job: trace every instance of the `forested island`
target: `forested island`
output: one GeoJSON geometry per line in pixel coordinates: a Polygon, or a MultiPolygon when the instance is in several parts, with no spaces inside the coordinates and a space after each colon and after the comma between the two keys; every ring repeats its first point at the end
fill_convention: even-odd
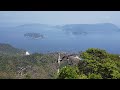
{"type": "Polygon", "coordinates": [[[44,36],[42,34],[38,33],[25,33],[24,35],[25,37],[29,37],[35,39],[42,38],[43,40],[44,36]]]}

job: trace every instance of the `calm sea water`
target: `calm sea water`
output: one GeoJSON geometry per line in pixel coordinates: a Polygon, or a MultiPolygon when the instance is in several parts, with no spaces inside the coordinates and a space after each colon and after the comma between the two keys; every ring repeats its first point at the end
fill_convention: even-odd
{"type": "Polygon", "coordinates": [[[36,30],[26,31],[18,30],[20,31],[9,29],[3,29],[1,30],[0,31],[0,43],[6,43],[10,44],[15,47],[22,49],[24,49],[30,52],[30,53],[39,52],[45,53],[48,52],[62,51],[69,52],[77,52],[82,50],[83,51],[89,48],[99,48],[104,49],[111,53],[116,53],[120,54],[120,32],[91,32],[85,35],[79,34],[81,35],[75,35],[71,33],[67,33],[59,29],[45,30],[36,30]],[[26,32],[37,32],[42,34],[46,37],[43,39],[33,39],[24,37],[24,33],[28,33],[26,32]]]}

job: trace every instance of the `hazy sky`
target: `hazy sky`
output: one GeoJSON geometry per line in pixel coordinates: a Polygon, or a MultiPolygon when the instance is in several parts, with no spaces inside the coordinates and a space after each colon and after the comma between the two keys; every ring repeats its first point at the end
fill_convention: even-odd
{"type": "Polygon", "coordinates": [[[112,23],[118,26],[120,26],[120,11],[0,11],[0,23],[1,25],[5,23],[23,23],[21,24],[29,23],[33,23],[50,24],[54,25],[63,24],[76,24],[87,23],[85,24],[94,23],[112,23]]]}

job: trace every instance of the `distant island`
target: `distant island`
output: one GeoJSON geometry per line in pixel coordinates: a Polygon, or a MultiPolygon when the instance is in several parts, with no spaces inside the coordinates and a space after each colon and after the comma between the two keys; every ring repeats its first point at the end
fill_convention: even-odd
{"type": "Polygon", "coordinates": [[[44,36],[42,34],[38,33],[25,33],[24,35],[25,37],[29,37],[35,39],[44,38],[44,36]]]}
{"type": "Polygon", "coordinates": [[[87,35],[89,33],[85,32],[72,32],[72,34],[77,35],[87,35]]]}

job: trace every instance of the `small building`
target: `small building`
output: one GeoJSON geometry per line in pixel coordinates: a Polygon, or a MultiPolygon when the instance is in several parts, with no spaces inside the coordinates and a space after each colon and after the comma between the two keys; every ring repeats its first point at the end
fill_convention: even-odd
{"type": "Polygon", "coordinates": [[[81,60],[81,58],[80,58],[76,55],[74,58],[81,60]]]}
{"type": "Polygon", "coordinates": [[[27,50],[25,55],[30,55],[30,54],[27,50]]]}

